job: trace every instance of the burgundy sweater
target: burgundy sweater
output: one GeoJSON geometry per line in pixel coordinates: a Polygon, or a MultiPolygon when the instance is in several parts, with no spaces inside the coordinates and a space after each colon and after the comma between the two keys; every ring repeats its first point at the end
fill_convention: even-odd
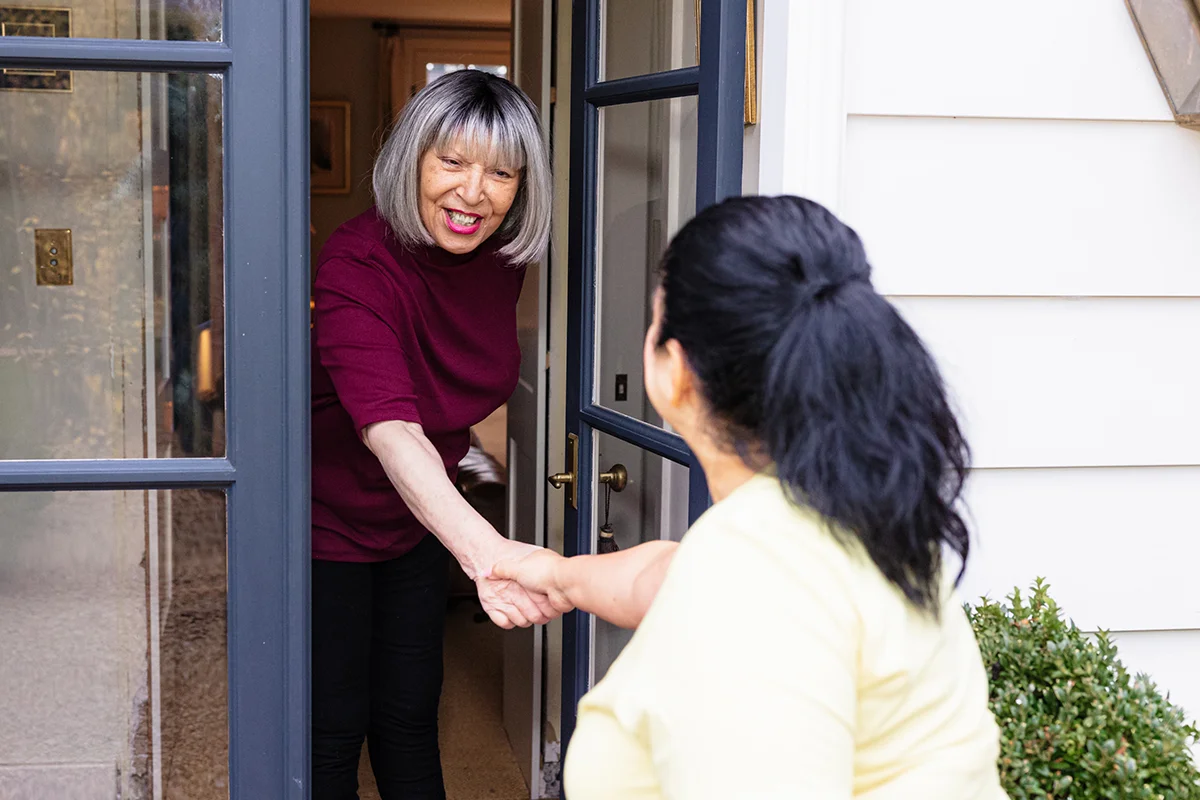
{"type": "Polygon", "coordinates": [[[391,420],[418,422],[440,455],[450,480],[456,479],[457,465],[469,449],[469,429],[507,401],[517,385],[520,358],[516,326],[516,308],[525,269],[509,267],[497,253],[498,244],[491,240],[469,255],[456,256],[438,248],[403,248],[374,208],[342,225],[325,243],[316,272],[312,360],[312,554],[315,559],[360,562],[387,560],[406,553],[427,534],[391,484],[380,462],[361,441],[361,431],[372,423],[391,420]]]}

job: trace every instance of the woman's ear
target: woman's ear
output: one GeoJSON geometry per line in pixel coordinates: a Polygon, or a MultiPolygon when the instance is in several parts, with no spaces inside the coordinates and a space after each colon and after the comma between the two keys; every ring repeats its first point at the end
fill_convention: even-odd
{"type": "Polygon", "coordinates": [[[678,339],[670,339],[660,344],[659,339],[665,308],[665,295],[661,287],[654,293],[653,320],[644,342],[644,380],[648,397],[660,416],[678,430],[680,424],[686,425],[695,412],[699,396],[696,390],[695,377],[691,371],[684,351],[678,339]]]}
{"type": "Polygon", "coordinates": [[[682,410],[691,403],[694,398],[694,377],[689,366],[685,353],[680,343],[676,339],[671,339],[664,344],[663,351],[664,369],[662,370],[672,406],[682,410]]]}
{"type": "Polygon", "coordinates": [[[696,391],[695,377],[690,368],[683,348],[677,340],[671,339],[659,346],[647,341],[645,379],[647,395],[661,417],[678,430],[688,425],[699,409],[697,403],[699,396],[696,391]]]}

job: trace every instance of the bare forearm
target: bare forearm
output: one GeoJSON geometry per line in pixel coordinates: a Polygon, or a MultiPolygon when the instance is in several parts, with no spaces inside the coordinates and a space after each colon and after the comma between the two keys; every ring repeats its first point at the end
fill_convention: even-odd
{"type": "Polygon", "coordinates": [[[556,581],[562,592],[572,605],[620,627],[633,629],[639,625],[658,591],[677,546],[676,542],[654,541],[612,554],[579,556],[564,560],[559,566],[556,581]]]}
{"type": "Polygon", "coordinates": [[[472,579],[490,566],[488,552],[500,536],[495,530],[462,496],[448,477],[440,455],[417,424],[394,421],[370,425],[364,430],[363,441],[380,461],[392,484],[418,520],[441,541],[472,579]]]}

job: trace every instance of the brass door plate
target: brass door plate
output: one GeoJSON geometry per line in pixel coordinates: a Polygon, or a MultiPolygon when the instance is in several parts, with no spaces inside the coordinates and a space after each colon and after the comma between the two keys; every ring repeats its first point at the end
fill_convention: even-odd
{"type": "Polygon", "coordinates": [[[41,286],[67,286],[73,284],[73,265],[71,235],[70,229],[35,229],[35,245],[37,276],[37,284],[41,286]]]}
{"type": "Polygon", "coordinates": [[[556,490],[565,488],[567,501],[573,509],[577,509],[578,459],[578,438],[574,433],[568,434],[566,468],[570,471],[558,473],[548,476],[548,481],[556,490]]]}
{"type": "Polygon", "coordinates": [[[568,499],[573,509],[578,509],[579,460],[578,456],[579,446],[579,437],[572,433],[568,435],[568,459],[570,471],[576,477],[568,487],[568,499]]]}

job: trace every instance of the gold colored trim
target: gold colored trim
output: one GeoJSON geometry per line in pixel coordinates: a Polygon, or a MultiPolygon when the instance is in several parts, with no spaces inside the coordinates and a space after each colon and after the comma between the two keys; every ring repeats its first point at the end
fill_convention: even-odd
{"type": "Polygon", "coordinates": [[[758,113],[757,82],[756,33],[756,23],[755,0],[747,0],[746,41],[746,57],[744,99],[744,125],[748,126],[757,124],[759,120],[758,113]]]}
{"type": "MultiPolygon", "coordinates": [[[[746,0],[745,80],[744,85],[744,126],[757,124],[759,119],[757,91],[756,24],[755,0],[746,0]]],[[[701,0],[694,0],[695,27],[696,31],[695,48],[695,63],[700,64],[701,12],[701,0]]]]}

